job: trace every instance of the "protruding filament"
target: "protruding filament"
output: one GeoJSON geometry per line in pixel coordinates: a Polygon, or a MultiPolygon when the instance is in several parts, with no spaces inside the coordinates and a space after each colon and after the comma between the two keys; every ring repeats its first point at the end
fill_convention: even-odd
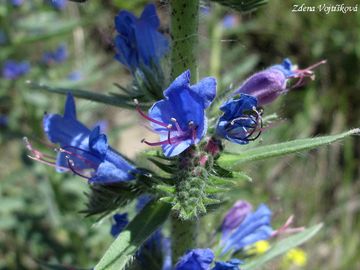
{"type": "Polygon", "coordinates": [[[283,234],[288,234],[300,232],[304,230],[306,228],[302,227],[290,228],[291,224],[293,223],[294,217],[292,214],[286,221],[285,224],[278,229],[273,232],[271,236],[272,237],[274,237],[283,234]]]}
{"type": "Polygon", "coordinates": [[[69,156],[66,156],[68,166],[71,171],[75,174],[81,177],[89,180],[91,178],[89,177],[84,175],[78,172],[75,168],[75,164],[73,160],[71,160],[69,156]]]}
{"type": "Polygon", "coordinates": [[[33,148],[27,137],[24,137],[23,140],[24,143],[29,152],[33,153],[31,154],[33,155],[27,155],[29,158],[33,160],[52,167],[57,168],[64,170],[68,170],[68,168],[62,166],[58,166],[55,161],[56,161],[55,157],[42,153],[38,150],[33,148]]]}
{"type": "Polygon", "coordinates": [[[310,66],[304,69],[298,69],[294,71],[295,75],[289,77],[298,78],[299,78],[295,85],[292,86],[292,88],[294,88],[302,86],[304,79],[304,78],[309,77],[313,80],[315,79],[315,76],[313,71],[312,70],[317,67],[328,62],[325,60],[323,60],[310,66]]]}
{"type": "Polygon", "coordinates": [[[180,126],[176,119],[175,118],[171,118],[171,121],[174,122],[177,132],[181,133],[180,134],[180,136],[183,132],[183,131],[180,126]]]}
{"type": "Polygon", "coordinates": [[[139,105],[137,103],[136,105],[136,109],[141,116],[147,120],[156,124],[162,126],[166,128],[168,127],[168,125],[164,123],[150,117],[141,110],[139,105]]]}

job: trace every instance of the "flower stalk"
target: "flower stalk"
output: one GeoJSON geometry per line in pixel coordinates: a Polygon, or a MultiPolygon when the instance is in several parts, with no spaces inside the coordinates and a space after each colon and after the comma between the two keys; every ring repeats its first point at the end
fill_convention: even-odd
{"type": "MultiPolygon", "coordinates": [[[[198,80],[197,53],[198,35],[199,7],[199,0],[187,1],[189,0],[170,0],[171,22],[170,30],[171,34],[172,49],[171,56],[171,79],[174,79],[185,71],[190,69],[191,75],[191,82],[195,84],[198,80]]],[[[196,248],[197,222],[196,220],[181,221],[177,215],[173,215],[171,218],[172,252],[173,260],[174,262],[188,250],[192,248],[196,248]]]]}
{"type": "Polygon", "coordinates": [[[192,75],[192,84],[198,81],[197,59],[198,28],[199,14],[199,0],[194,0],[190,1],[186,0],[170,0],[171,22],[170,28],[172,44],[171,45],[172,50],[171,57],[171,78],[174,79],[188,69],[189,69],[192,75]]]}

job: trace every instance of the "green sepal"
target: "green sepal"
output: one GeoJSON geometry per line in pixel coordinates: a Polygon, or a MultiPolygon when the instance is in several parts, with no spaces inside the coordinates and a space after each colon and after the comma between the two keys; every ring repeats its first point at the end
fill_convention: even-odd
{"type": "Polygon", "coordinates": [[[176,190],[175,187],[167,185],[158,185],[157,184],[156,189],[166,193],[169,194],[175,194],[176,190]]]}

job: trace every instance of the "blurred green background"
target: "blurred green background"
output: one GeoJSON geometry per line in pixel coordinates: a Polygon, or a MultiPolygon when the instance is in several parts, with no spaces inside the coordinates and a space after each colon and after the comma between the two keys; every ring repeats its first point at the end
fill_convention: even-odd
{"type": "MultiPolygon", "coordinates": [[[[62,112],[64,97],[39,91],[30,87],[29,82],[40,83],[54,87],[72,88],[103,92],[118,91],[112,83],[129,84],[132,80],[127,70],[114,60],[113,36],[115,32],[113,20],[118,11],[125,8],[139,14],[147,1],[89,1],[81,5],[69,2],[63,10],[56,9],[49,2],[41,0],[25,0],[21,6],[15,8],[7,0],[0,0],[0,68],[9,59],[29,61],[32,67],[29,73],[15,80],[0,79],[0,154],[0,269],[39,269],[37,261],[74,265],[90,268],[100,258],[112,239],[109,233],[111,220],[94,225],[96,218],[87,218],[79,212],[86,208],[87,183],[82,179],[69,175],[55,173],[54,169],[31,161],[22,142],[22,137],[26,136],[38,147],[54,154],[41,129],[41,120],[44,112],[62,112]],[[43,52],[55,50],[59,44],[67,44],[68,58],[61,63],[42,63],[43,52]],[[74,72],[79,75],[75,80],[68,75],[74,72]]],[[[276,112],[279,118],[271,129],[267,130],[255,144],[267,144],[322,134],[337,133],[360,125],[360,35],[360,12],[348,13],[291,13],[293,5],[301,1],[269,0],[268,4],[254,13],[241,15],[203,1],[199,32],[201,65],[200,74],[205,77],[210,74],[218,77],[220,94],[234,89],[249,75],[289,57],[302,68],[325,58],[329,62],[316,70],[316,80],[280,98],[264,111],[269,115],[276,112]],[[233,18],[230,26],[223,20],[228,14],[233,18]]],[[[360,269],[360,169],[360,139],[350,138],[343,143],[313,151],[257,163],[243,169],[254,179],[253,183],[245,183],[236,191],[229,193],[228,207],[237,199],[246,199],[255,204],[266,201],[274,211],[275,224],[280,225],[290,215],[294,213],[296,226],[325,223],[324,229],[304,247],[308,255],[308,263],[305,269],[360,269]]],[[[136,112],[78,99],[79,119],[91,126],[105,119],[111,143],[131,158],[144,146],[140,144],[143,128],[138,122],[136,112]]],[[[201,222],[209,236],[221,221],[223,211],[217,211],[201,222]]],[[[161,31],[168,33],[168,6],[162,1],[157,3],[162,24],[161,31]]],[[[278,269],[280,258],[266,269],[278,269]]],[[[312,5],[324,4],[324,0],[313,0],[312,5]]],[[[352,5],[357,1],[345,1],[352,5]]],[[[339,1],[325,1],[334,4],[339,1]]]]}

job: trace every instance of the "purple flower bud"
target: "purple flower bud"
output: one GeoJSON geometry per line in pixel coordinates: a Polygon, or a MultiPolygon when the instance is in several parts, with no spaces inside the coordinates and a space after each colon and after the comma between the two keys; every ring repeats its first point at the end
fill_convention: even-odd
{"type": "Polygon", "coordinates": [[[253,96],[257,98],[259,105],[265,105],[272,102],[279,96],[286,93],[289,89],[287,85],[288,80],[291,79],[298,78],[298,81],[290,87],[293,88],[303,85],[304,78],[310,77],[308,78],[314,79],[314,74],[312,70],[316,67],[326,62],[324,60],[317,63],[305,69],[298,69],[293,65],[289,59],[285,59],[282,64],[274,65],[264,70],[254,74],[247,79],[239,88],[234,94],[245,94],[253,96]]]}
{"type": "Polygon", "coordinates": [[[246,201],[240,200],[238,200],[233,206],[226,214],[223,221],[221,229],[222,229],[223,235],[227,235],[230,232],[238,227],[245,218],[252,210],[252,205],[246,201]]]}

